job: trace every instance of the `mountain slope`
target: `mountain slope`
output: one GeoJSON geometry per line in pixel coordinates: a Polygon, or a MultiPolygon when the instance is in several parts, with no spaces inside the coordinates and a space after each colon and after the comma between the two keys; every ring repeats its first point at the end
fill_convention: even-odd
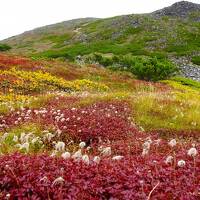
{"type": "Polygon", "coordinates": [[[64,57],[72,59],[78,55],[83,55],[96,52],[105,53],[123,54],[144,55],[153,55],[158,53],[164,55],[172,54],[181,55],[195,54],[199,52],[200,48],[200,25],[199,21],[200,11],[200,5],[184,1],[173,4],[172,6],[171,6],[149,14],[131,15],[118,16],[116,17],[105,19],[96,19],[90,18],[74,20],[61,23],[44,27],[31,31],[29,31],[21,35],[13,37],[3,41],[13,47],[13,52],[17,53],[34,54],[46,57],[64,57]]]}

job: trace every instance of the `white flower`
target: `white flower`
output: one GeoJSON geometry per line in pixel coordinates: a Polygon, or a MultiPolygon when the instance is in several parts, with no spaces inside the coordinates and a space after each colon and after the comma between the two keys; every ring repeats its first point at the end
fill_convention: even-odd
{"type": "Polygon", "coordinates": [[[39,113],[39,111],[38,110],[34,110],[34,112],[37,116],[39,113]]]}
{"type": "Polygon", "coordinates": [[[52,133],[48,133],[45,135],[45,139],[49,140],[47,141],[50,142],[51,140],[54,136],[52,133]]]}
{"type": "Polygon", "coordinates": [[[101,159],[100,158],[99,156],[95,156],[93,159],[94,162],[98,164],[99,164],[101,159]]]}
{"type": "Polygon", "coordinates": [[[55,157],[57,155],[57,151],[53,151],[50,156],[51,157],[55,157]]]}
{"type": "Polygon", "coordinates": [[[56,143],[55,147],[56,151],[64,151],[65,149],[65,143],[61,141],[60,141],[56,143]]]}
{"type": "Polygon", "coordinates": [[[107,148],[103,148],[101,154],[104,156],[110,156],[111,154],[111,147],[105,147],[107,148]]]}
{"type": "Polygon", "coordinates": [[[177,143],[175,139],[172,139],[168,144],[172,147],[176,146],[177,143]]]}
{"type": "Polygon", "coordinates": [[[65,120],[65,118],[61,118],[61,120],[59,121],[64,122],[65,120]]]}
{"type": "Polygon", "coordinates": [[[198,153],[196,148],[194,147],[193,147],[189,149],[187,154],[192,157],[195,157],[197,154],[198,153]]]}
{"type": "Polygon", "coordinates": [[[148,138],[147,139],[143,144],[143,149],[142,156],[144,156],[148,154],[149,152],[152,141],[150,137],[148,138]]]}
{"type": "Polygon", "coordinates": [[[151,143],[149,141],[145,141],[147,142],[144,142],[143,147],[143,149],[145,149],[149,150],[150,148],[151,143]]]}
{"type": "Polygon", "coordinates": [[[86,145],[86,143],[84,142],[80,142],[79,146],[80,148],[84,148],[86,145]]]}
{"type": "Polygon", "coordinates": [[[20,137],[20,141],[23,142],[25,142],[25,138],[26,134],[24,133],[25,132],[21,133],[20,137]]]}
{"type": "Polygon", "coordinates": [[[180,167],[184,167],[186,163],[184,160],[179,160],[178,163],[179,168],[180,167]]]}
{"type": "Polygon", "coordinates": [[[161,141],[161,139],[158,139],[154,141],[156,145],[159,145],[161,141]]]}
{"type": "Polygon", "coordinates": [[[69,152],[65,152],[60,156],[64,159],[69,159],[71,155],[69,152]]]}
{"type": "Polygon", "coordinates": [[[152,141],[150,137],[147,137],[146,140],[146,142],[150,143],[151,145],[153,141],[152,141]]]}
{"type": "Polygon", "coordinates": [[[56,132],[58,135],[59,136],[60,136],[62,132],[59,128],[56,132]]]}
{"type": "Polygon", "coordinates": [[[36,137],[32,139],[31,142],[33,144],[37,143],[36,142],[40,140],[40,138],[38,137],[36,137]]]}
{"type": "Polygon", "coordinates": [[[29,109],[27,112],[27,114],[30,114],[32,111],[29,109]]]}
{"type": "Polygon", "coordinates": [[[124,156],[115,156],[111,159],[114,160],[120,160],[124,158],[124,156]]]}
{"type": "Polygon", "coordinates": [[[58,184],[62,184],[65,180],[64,181],[63,177],[59,177],[57,178],[53,181],[53,185],[58,184]]]}
{"type": "Polygon", "coordinates": [[[142,156],[148,155],[149,151],[149,149],[145,148],[144,148],[142,152],[142,156]]]}
{"type": "Polygon", "coordinates": [[[87,149],[87,151],[89,151],[93,148],[89,146],[85,149],[87,149]]]}
{"type": "Polygon", "coordinates": [[[13,140],[14,142],[18,142],[18,136],[14,135],[13,140]]]}
{"type": "Polygon", "coordinates": [[[42,181],[47,182],[48,181],[48,177],[46,176],[45,176],[39,180],[42,181]]]}
{"type": "Polygon", "coordinates": [[[9,193],[7,194],[6,195],[6,199],[10,199],[11,195],[9,193]]]}
{"type": "Polygon", "coordinates": [[[9,132],[8,134],[7,132],[3,134],[2,139],[3,140],[4,140],[9,136],[9,132]]]}
{"type": "Polygon", "coordinates": [[[89,156],[85,154],[85,155],[82,156],[82,160],[85,164],[89,165],[90,162],[89,157],[89,156]]]}
{"type": "Polygon", "coordinates": [[[29,143],[27,142],[25,143],[24,143],[20,145],[19,146],[20,150],[25,149],[28,153],[29,149],[29,143]]]}
{"type": "Polygon", "coordinates": [[[166,164],[170,164],[168,163],[172,164],[173,160],[173,156],[167,156],[166,160],[165,161],[166,164]]]}
{"type": "Polygon", "coordinates": [[[82,154],[81,150],[79,150],[73,154],[72,157],[72,158],[76,160],[80,160],[82,158],[82,154]]]}
{"type": "Polygon", "coordinates": [[[5,166],[6,169],[9,169],[10,167],[7,163],[5,166]]]}

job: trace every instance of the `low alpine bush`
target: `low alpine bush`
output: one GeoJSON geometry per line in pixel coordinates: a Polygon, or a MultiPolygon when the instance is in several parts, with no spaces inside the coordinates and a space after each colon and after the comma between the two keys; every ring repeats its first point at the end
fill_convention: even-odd
{"type": "Polygon", "coordinates": [[[11,47],[9,45],[5,44],[0,44],[0,51],[7,51],[11,49],[11,47]]]}

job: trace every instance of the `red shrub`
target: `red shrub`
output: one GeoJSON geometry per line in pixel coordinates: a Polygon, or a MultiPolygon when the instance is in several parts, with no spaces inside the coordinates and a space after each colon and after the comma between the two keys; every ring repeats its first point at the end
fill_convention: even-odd
{"type": "Polygon", "coordinates": [[[0,198],[5,199],[6,195],[10,194],[12,199],[87,199],[147,199],[148,195],[155,185],[157,186],[151,195],[151,199],[195,199],[199,199],[200,185],[200,159],[196,161],[196,170],[194,175],[193,161],[188,159],[186,161],[186,167],[176,167],[175,169],[170,165],[165,164],[162,157],[153,155],[145,159],[140,156],[127,157],[119,161],[114,161],[110,159],[105,159],[101,161],[99,165],[96,164],[91,161],[90,165],[87,165],[81,162],[75,162],[71,160],[64,160],[60,158],[52,158],[45,155],[39,156],[30,156],[15,154],[0,157],[0,198]],[[57,177],[61,177],[65,180],[54,182],[57,177]]]}
{"type": "Polygon", "coordinates": [[[9,69],[9,68],[18,66],[20,69],[29,70],[40,69],[44,68],[39,64],[41,63],[37,62],[30,60],[30,59],[17,56],[11,56],[3,54],[0,54],[0,69],[9,69]]]}
{"type": "Polygon", "coordinates": [[[137,132],[136,126],[132,125],[130,120],[127,119],[130,115],[130,110],[127,104],[123,102],[117,102],[107,103],[103,102],[96,104],[92,105],[81,108],[68,108],[60,110],[53,109],[48,103],[48,108],[37,110],[32,110],[28,115],[28,108],[22,111],[16,112],[2,118],[0,122],[5,124],[5,127],[12,127],[13,125],[17,125],[25,121],[29,121],[41,123],[44,127],[44,125],[48,126],[46,127],[53,126],[58,130],[62,131],[60,138],[64,141],[70,137],[72,139],[78,141],[82,140],[89,142],[89,140],[96,140],[100,138],[100,137],[105,140],[107,139],[111,140],[124,139],[130,134],[137,132]]]}

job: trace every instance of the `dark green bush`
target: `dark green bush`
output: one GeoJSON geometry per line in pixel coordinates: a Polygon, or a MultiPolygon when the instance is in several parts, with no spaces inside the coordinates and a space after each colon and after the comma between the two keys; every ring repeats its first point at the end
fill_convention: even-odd
{"type": "Polygon", "coordinates": [[[155,57],[153,58],[136,58],[135,63],[131,68],[130,70],[137,78],[148,81],[154,81],[163,80],[170,77],[176,72],[178,71],[176,67],[170,62],[165,59],[166,60],[160,60],[155,57]]]}
{"type": "Polygon", "coordinates": [[[93,56],[92,60],[93,58],[93,62],[94,61],[100,64],[101,65],[105,66],[106,67],[113,65],[114,62],[112,57],[107,57],[103,56],[100,54],[95,53],[93,56]]]}
{"type": "Polygon", "coordinates": [[[105,67],[108,67],[113,70],[128,71],[135,75],[137,78],[149,81],[156,81],[165,79],[171,77],[174,73],[178,71],[176,67],[170,62],[166,59],[159,58],[155,57],[145,56],[134,56],[130,55],[122,56],[124,55],[105,56],[101,54],[96,53],[85,57],[85,61],[88,62],[96,62],[105,67]]]}
{"type": "Polygon", "coordinates": [[[0,44],[0,51],[7,51],[11,49],[11,47],[9,45],[5,44],[0,44]]]}

